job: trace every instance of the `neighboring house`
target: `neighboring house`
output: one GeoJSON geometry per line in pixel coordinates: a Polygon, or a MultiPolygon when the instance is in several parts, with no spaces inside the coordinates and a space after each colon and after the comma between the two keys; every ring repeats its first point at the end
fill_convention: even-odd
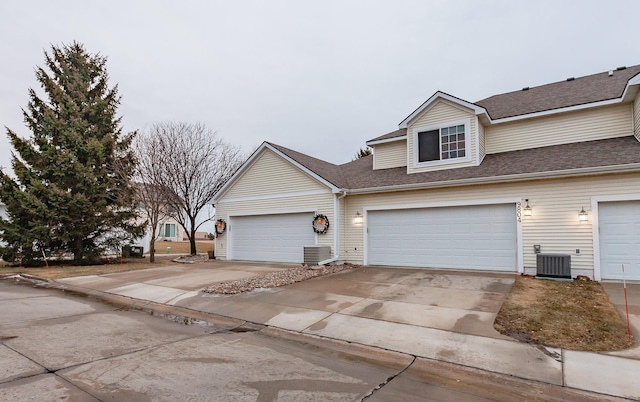
{"type": "Polygon", "coordinates": [[[598,279],[622,279],[621,264],[625,264],[627,279],[640,279],[640,65],[496,95],[474,103],[438,91],[400,123],[398,130],[367,141],[374,154],[339,166],[265,141],[215,196],[216,215],[227,222],[227,231],[216,239],[216,257],[237,260],[301,262],[303,245],[330,245],[333,260],[375,265],[505,271],[536,273],[538,245],[541,253],[570,255],[571,276],[584,275],[598,279]],[[326,214],[331,224],[327,234],[317,235],[310,224],[316,213],[326,214]]]}
{"type": "MultiPolygon", "coordinates": [[[[165,241],[169,241],[173,242],[178,241],[182,241],[184,235],[184,231],[182,227],[174,218],[170,217],[163,213],[156,229],[156,233],[157,237],[156,242],[165,241]]],[[[137,239],[134,243],[134,245],[144,247],[145,253],[149,251],[151,235],[151,225],[148,224],[143,237],[137,239]]],[[[146,210],[142,201],[141,200],[138,209],[139,217],[137,223],[139,224],[148,221],[147,210],[146,210]]],[[[161,246],[156,245],[156,249],[160,249],[161,246]]],[[[143,184],[137,183],[138,186],[143,186],[143,184]]]]}
{"type": "MultiPolygon", "coordinates": [[[[209,240],[209,233],[207,232],[203,232],[199,231],[195,233],[195,236],[196,240],[209,240]]],[[[184,241],[188,241],[188,238],[187,233],[184,233],[182,240],[184,241]]]]}

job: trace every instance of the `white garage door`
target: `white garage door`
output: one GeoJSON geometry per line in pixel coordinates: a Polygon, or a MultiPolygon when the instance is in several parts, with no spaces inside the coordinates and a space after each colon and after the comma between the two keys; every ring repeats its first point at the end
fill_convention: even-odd
{"type": "Polygon", "coordinates": [[[598,207],[600,247],[600,263],[602,279],[622,279],[622,263],[625,267],[625,279],[640,280],[640,201],[626,201],[624,202],[612,202],[600,203],[598,207]]]}
{"type": "Polygon", "coordinates": [[[368,212],[368,263],[374,265],[406,266],[507,271],[516,271],[516,255],[517,245],[515,204],[413,209],[368,212]]]}
{"type": "Polygon", "coordinates": [[[309,213],[294,214],[263,215],[236,217],[230,219],[231,252],[230,259],[237,260],[283,262],[302,263],[304,259],[303,254],[303,246],[314,245],[316,241],[316,236],[312,228],[313,214],[309,213]]]}

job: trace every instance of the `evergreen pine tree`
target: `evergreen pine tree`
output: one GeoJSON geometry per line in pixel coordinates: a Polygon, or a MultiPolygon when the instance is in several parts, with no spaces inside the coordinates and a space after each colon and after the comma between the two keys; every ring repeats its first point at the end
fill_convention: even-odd
{"type": "Polygon", "coordinates": [[[53,46],[50,54],[45,52],[45,68],[36,67],[36,76],[47,97],[43,99],[30,88],[27,110],[23,110],[25,122],[33,135],[26,140],[7,128],[7,133],[13,148],[12,156],[13,178],[4,172],[0,173],[0,198],[7,206],[9,220],[0,222],[0,233],[7,246],[5,256],[11,259],[20,249],[27,261],[41,258],[43,249],[72,252],[76,263],[92,262],[107,249],[114,249],[133,235],[140,235],[143,229],[135,224],[135,202],[130,180],[134,170],[135,159],[130,148],[135,133],[123,135],[116,109],[120,102],[116,86],[109,88],[105,57],[87,53],[79,42],[59,47],[53,46]]]}

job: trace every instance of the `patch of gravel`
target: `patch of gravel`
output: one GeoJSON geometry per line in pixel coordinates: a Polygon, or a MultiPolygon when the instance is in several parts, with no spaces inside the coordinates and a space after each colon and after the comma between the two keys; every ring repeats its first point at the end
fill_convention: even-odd
{"type": "Polygon", "coordinates": [[[356,265],[346,263],[341,265],[319,266],[310,267],[306,266],[297,267],[281,271],[274,272],[266,275],[247,278],[230,282],[215,284],[207,287],[202,292],[218,294],[237,294],[251,291],[257,288],[271,288],[283,286],[307,280],[312,278],[335,273],[359,267],[356,265]]]}
{"type": "Polygon", "coordinates": [[[180,263],[193,264],[197,262],[203,262],[208,260],[208,256],[205,254],[200,254],[196,255],[190,255],[180,256],[172,260],[174,262],[180,263]]]}

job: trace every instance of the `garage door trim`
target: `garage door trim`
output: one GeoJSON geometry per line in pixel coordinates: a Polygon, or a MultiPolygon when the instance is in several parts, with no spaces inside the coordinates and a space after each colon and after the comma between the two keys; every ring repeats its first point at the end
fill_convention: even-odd
{"type": "MultiPolygon", "coordinates": [[[[227,214],[227,221],[229,224],[229,228],[227,239],[227,254],[226,258],[229,260],[233,260],[233,236],[231,236],[230,230],[232,230],[234,217],[254,216],[275,215],[290,214],[294,214],[309,213],[314,215],[318,213],[317,210],[307,208],[305,209],[281,210],[260,211],[254,212],[256,211],[227,214]]],[[[314,246],[318,244],[318,234],[314,232],[315,242],[314,246]]],[[[310,220],[309,225],[309,230],[312,230],[312,224],[310,220]]]]}
{"type": "Polygon", "coordinates": [[[603,196],[594,196],[591,200],[592,225],[594,256],[594,279],[598,281],[602,280],[601,263],[601,257],[599,229],[599,203],[622,201],[640,201],[640,194],[627,194],[623,195],[603,196]]]}
{"type": "Polygon", "coordinates": [[[522,220],[521,209],[523,200],[518,198],[503,198],[499,199],[467,200],[456,201],[395,205],[389,205],[371,206],[363,207],[363,215],[364,219],[363,230],[363,237],[364,241],[363,248],[363,260],[365,266],[369,264],[368,224],[369,220],[368,213],[370,211],[401,210],[410,209],[424,209],[431,208],[454,207],[476,206],[502,204],[514,204],[516,208],[516,256],[517,272],[524,273],[523,243],[522,230],[522,220]]]}

